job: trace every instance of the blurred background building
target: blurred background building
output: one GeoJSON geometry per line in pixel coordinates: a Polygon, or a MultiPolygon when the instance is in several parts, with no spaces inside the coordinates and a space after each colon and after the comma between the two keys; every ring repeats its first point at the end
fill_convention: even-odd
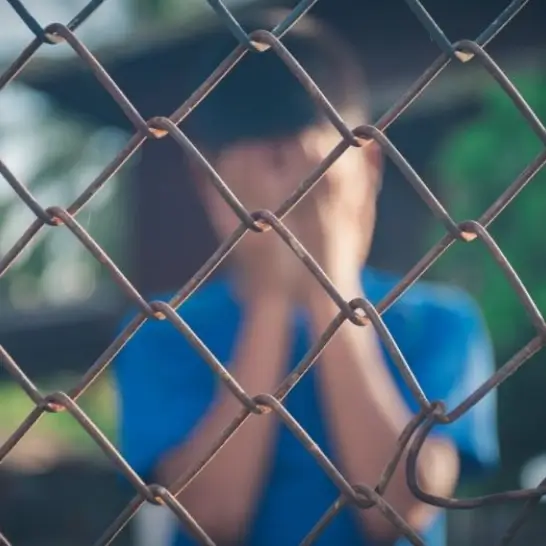
{"type": "MultiPolygon", "coordinates": [[[[17,79],[0,92],[0,159],[32,190],[42,205],[69,204],[123,147],[133,133],[129,121],[67,44],[44,46],[17,79]]],[[[541,144],[483,68],[476,62],[448,67],[386,133],[458,221],[477,217],[539,152],[541,144]]],[[[46,230],[0,280],[0,342],[31,377],[45,389],[68,389],[109,344],[126,303],[103,269],[66,230],[46,230]]],[[[77,218],[144,294],[180,287],[214,250],[216,243],[190,185],[181,151],[166,139],[147,143],[77,218]]],[[[0,469],[0,528],[19,546],[92,544],[132,495],[120,485],[112,467],[82,429],[67,415],[46,415],[8,458],[0,469]]],[[[191,38],[215,16],[204,0],[109,0],[76,32],[144,117],[170,114],[199,85],[192,62],[191,38]]],[[[311,11],[339,27],[358,46],[368,77],[375,120],[384,114],[440,53],[404,2],[320,0],[311,11]]],[[[460,494],[470,495],[536,485],[546,474],[546,464],[540,462],[546,450],[545,355],[541,351],[499,390],[503,469],[487,483],[462,484],[460,494]]],[[[531,338],[531,326],[505,278],[479,243],[450,250],[427,276],[456,283],[471,291],[482,306],[494,339],[499,367],[531,338]]],[[[380,206],[380,220],[371,263],[404,274],[442,234],[433,217],[393,165],[388,165],[380,206]]],[[[541,308],[546,309],[543,203],[546,196],[546,172],[542,172],[493,225],[491,232],[541,308]]],[[[546,3],[532,0],[487,49],[542,119],[546,121],[546,3]]],[[[476,37],[509,3],[501,0],[458,1],[431,4],[430,11],[451,39],[476,37]]],[[[452,546],[493,543],[519,506],[505,505],[452,514],[452,546]]],[[[34,218],[6,183],[0,182],[0,256],[4,255],[34,218]]],[[[0,0],[0,74],[33,37],[6,2],[0,0]]],[[[0,444],[19,425],[33,405],[0,369],[0,444]]],[[[107,376],[95,384],[81,400],[83,408],[108,437],[115,439],[115,403],[107,376]]],[[[68,21],[83,4],[74,0],[26,0],[26,6],[42,24],[68,21]]],[[[539,510],[516,544],[543,545],[546,534],[545,510],[539,510]]],[[[132,544],[131,528],[114,543],[132,544]]],[[[229,7],[251,2],[231,1],[229,7]]]]}

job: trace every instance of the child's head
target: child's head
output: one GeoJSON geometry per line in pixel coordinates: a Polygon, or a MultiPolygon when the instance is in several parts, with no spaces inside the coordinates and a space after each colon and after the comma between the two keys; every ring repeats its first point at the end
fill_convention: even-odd
{"type": "MultiPolygon", "coordinates": [[[[266,209],[275,210],[341,140],[340,135],[289,69],[273,50],[260,53],[247,53],[180,126],[205,155],[236,195],[249,210],[266,209]]],[[[352,48],[328,26],[306,14],[282,39],[282,43],[302,66],[351,129],[368,122],[366,87],[361,66],[352,48]]],[[[380,176],[380,157],[376,147],[369,145],[362,148],[351,148],[340,157],[328,172],[327,181],[323,180],[318,184],[333,184],[337,189],[330,194],[350,196],[355,183],[369,186],[369,199],[374,203],[380,176]]],[[[203,35],[195,58],[202,82],[237,46],[237,42],[224,25],[203,35]]],[[[222,240],[237,227],[239,221],[211,184],[199,184],[207,213],[222,240]]],[[[259,12],[239,20],[246,31],[272,28],[281,21],[285,13],[275,10],[259,12]]],[[[375,215],[375,206],[369,206],[369,224],[371,233],[375,215]]],[[[196,169],[197,179],[204,174],[196,169]]]]}

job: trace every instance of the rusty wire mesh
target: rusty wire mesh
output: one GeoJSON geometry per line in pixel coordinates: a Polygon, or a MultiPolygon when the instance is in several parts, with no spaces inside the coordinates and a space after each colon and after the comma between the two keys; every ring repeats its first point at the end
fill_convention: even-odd
{"type": "MultiPolygon", "coordinates": [[[[546,479],[535,489],[509,491],[470,499],[440,498],[423,491],[416,480],[416,461],[421,447],[433,426],[449,426],[523,365],[546,342],[546,324],[535,304],[487,228],[542,167],[546,161],[546,129],[505,74],[483,48],[529,1],[515,0],[474,40],[450,41],[418,0],[404,0],[442,51],[440,55],[392,107],[373,124],[351,129],[330,105],[322,93],[282,43],[282,37],[318,0],[301,0],[286,19],[273,29],[263,29],[247,34],[221,0],[206,0],[239,41],[239,45],[170,117],[143,118],[96,59],[73,33],[105,0],[92,0],[67,24],[55,23],[43,28],[19,0],[7,0],[36,37],[0,77],[0,90],[17,76],[40,47],[66,42],[87,66],[133,124],[136,131],[125,147],[71,205],[44,208],[0,160],[0,173],[37,217],[0,262],[0,278],[43,227],[68,229],[101,264],[141,311],[69,392],[42,393],[0,345],[0,362],[36,406],[0,449],[0,463],[44,413],[69,412],[133,486],[136,492],[132,501],[95,543],[109,545],[145,502],[165,505],[191,530],[202,544],[214,544],[175,496],[191,481],[250,415],[273,411],[300,441],[339,489],[340,497],[309,532],[302,544],[311,544],[345,504],[350,503],[364,510],[376,505],[386,518],[415,546],[424,542],[382,497],[402,453],[408,448],[407,482],[414,495],[426,503],[449,509],[467,509],[510,500],[525,501],[521,512],[504,533],[502,544],[509,544],[546,491],[546,479]],[[120,350],[147,320],[168,320],[184,336],[241,403],[241,413],[210,448],[206,457],[169,488],[144,482],[78,405],[78,398],[109,365],[120,350]],[[240,226],[217,250],[169,302],[146,300],[77,221],[77,214],[148,139],[172,138],[180,148],[200,162],[211,175],[211,182],[241,220],[240,226]],[[289,245],[339,307],[339,314],[277,391],[250,397],[175,311],[209,276],[248,230],[261,233],[271,229],[289,245]],[[509,281],[536,330],[535,336],[471,395],[454,408],[446,408],[442,401],[429,401],[423,393],[380,317],[454,242],[470,242],[480,240],[509,281]],[[364,146],[371,141],[377,142],[445,228],[447,234],[403,277],[402,281],[375,307],[365,299],[344,300],[307,251],[283,224],[283,218],[318,182],[331,165],[351,146],[364,146]],[[268,48],[274,51],[324,112],[341,135],[341,141],[275,212],[246,210],[218,174],[177,126],[248,52],[260,53],[268,48]],[[450,63],[472,62],[478,62],[503,89],[545,147],[479,219],[457,223],[383,132],[450,63]],[[386,464],[379,484],[350,485],[283,405],[283,399],[313,363],[338,328],[347,320],[359,326],[373,325],[421,407],[401,435],[396,452],[386,464]]],[[[0,534],[0,542],[9,546],[10,542],[0,534]]]]}

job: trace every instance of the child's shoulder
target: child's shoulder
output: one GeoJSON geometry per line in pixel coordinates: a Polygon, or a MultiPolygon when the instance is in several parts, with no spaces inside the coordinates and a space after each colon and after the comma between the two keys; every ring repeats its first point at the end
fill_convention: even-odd
{"type": "MultiPolygon", "coordinates": [[[[445,320],[451,322],[455,320],[461,321],[474,320],[481,317],[481,312],[477,303],[471,295],[465,290],[449,283],[425,280],[418,280],[392,305],[392,311],[404,314],[417,315],[429,321],[445,320]]],[[[363,272],[363,285],[371,301],[376,304],[393,290],[403,278],[399,275],[374,269],[363,272]]]]}
{"type": "MultiPolygon", "coordinates": [[[[231,287],[225,279],[219,278],[206,282],[196,290],[177,307],[177,314],[192,327],[202,325],[214,321],[220,323],[233,317],[237,312],[237,306],[233,297],[231,287]]],[[[172,292],[154,293],[147,301],[170,303],[177,294],[172,292]]],[[[147,331],[157,330],[157,326],[161,325],[167,321],[148,320],[144,326],[147,331]]],[[[124,327],[139,313],[133,309],[123,317],[121,326],[124,327]]]]}

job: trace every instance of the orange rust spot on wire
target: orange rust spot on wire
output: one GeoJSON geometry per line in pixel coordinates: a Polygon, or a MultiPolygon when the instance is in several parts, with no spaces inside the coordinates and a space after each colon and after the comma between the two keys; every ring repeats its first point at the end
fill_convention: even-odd
{"type": "Polygon", "coordinates": [[[477,235],[475,233],[464,231],[461,232],[461,236],[466,242],[470,242],[476,239],[477,237],[477,235]]]}
{"type": "Polygon", "coordinates": [[[58,413],[66,410],[65,406],[59,403],[55,402],[48,402],[47,407],[53,412],[58,413]]]}
{"type": "Polygon", "coordinates": [[[167,130],[158,128],[150,127],[150,131],[155,137],[159,139],[165,137],[168,133],[168,131],[167,130]]]}
{"type": "Polygon", "coordinates": [[[474,58],[474,53],[470,52],[466,52],[461,50],[457,50],[456,52],[455,50],[455,57],[464,64],[474,58]]]}

